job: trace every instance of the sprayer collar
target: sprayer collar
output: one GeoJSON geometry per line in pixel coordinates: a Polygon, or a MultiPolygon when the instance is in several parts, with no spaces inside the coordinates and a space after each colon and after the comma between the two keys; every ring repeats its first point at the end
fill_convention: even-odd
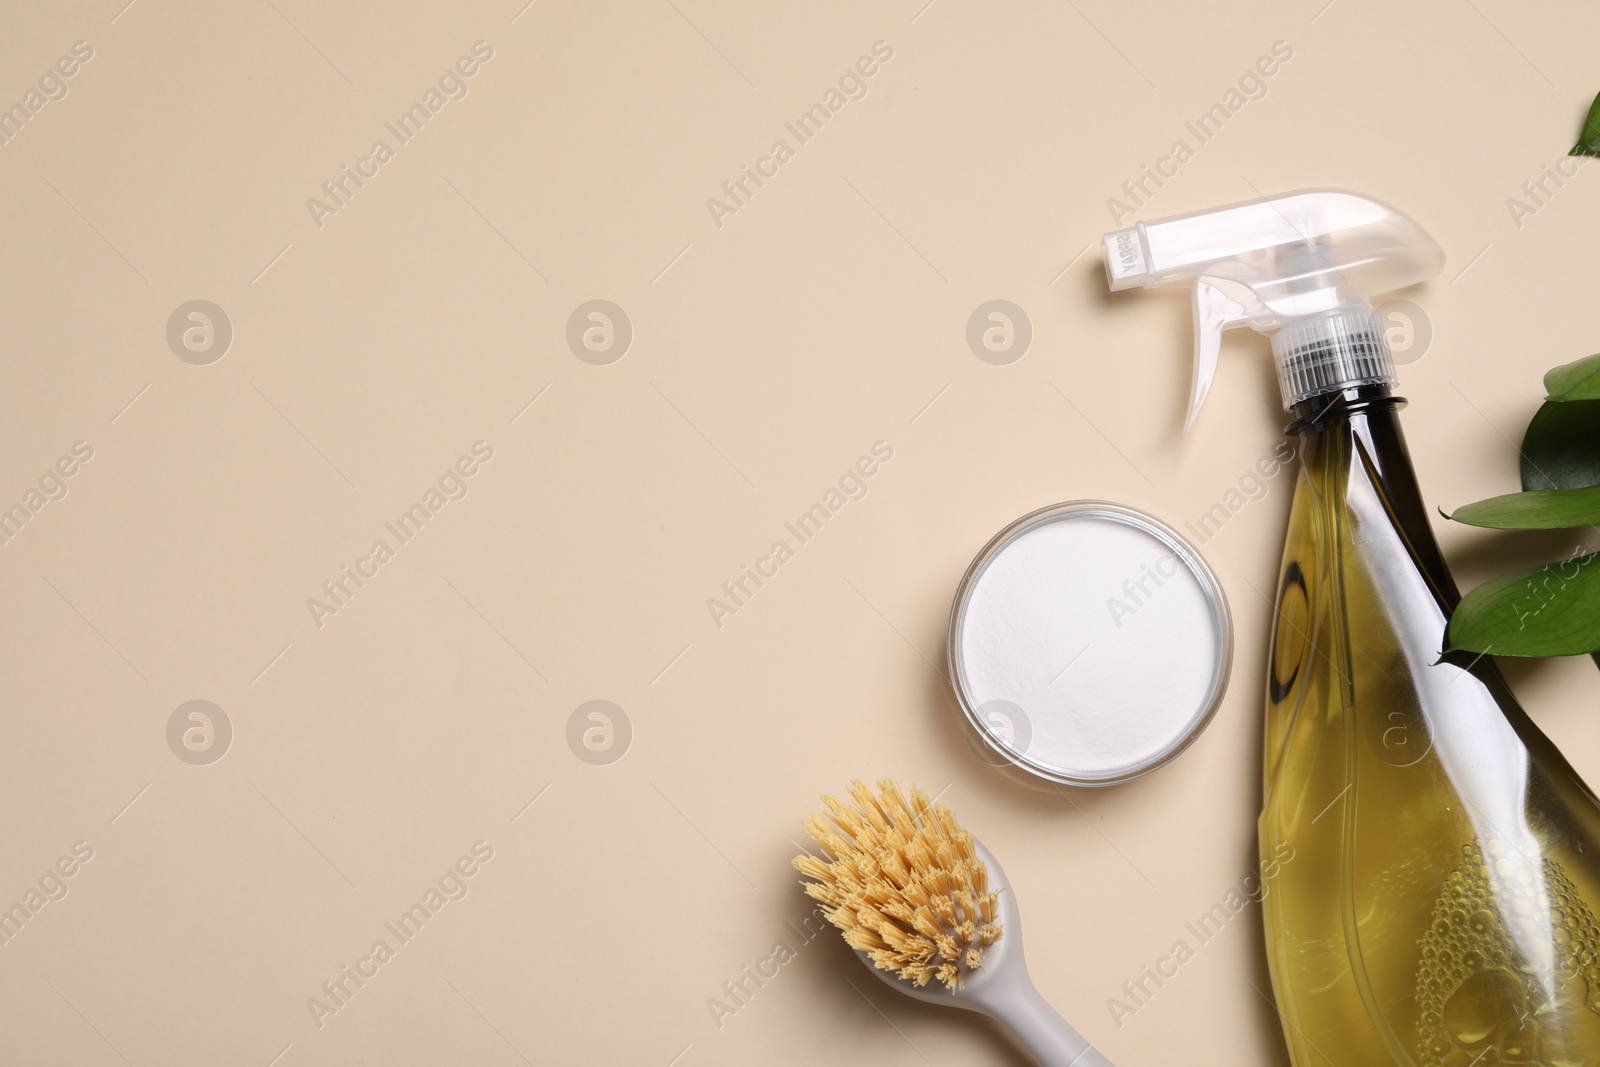
{"type": "Polygon", "coordinates": [[[1309,398],[1367,384],[1396,385],[1398,381],[1390,350],[1384,335],[1381,314],[1371,309],[1340,308],[1291,321],[1273,335],[1272,342],[1284,407],[1289,410],[1309,398]]]}

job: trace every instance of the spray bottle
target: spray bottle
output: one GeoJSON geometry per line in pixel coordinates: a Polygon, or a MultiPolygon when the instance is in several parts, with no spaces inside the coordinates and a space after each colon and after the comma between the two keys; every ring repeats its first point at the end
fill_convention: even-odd
{"type": "Polygon", "coordinates": [[[1194,291],[1195,365],[1186,432],[1211,387],[1225,330],[1242,325],[1270,335],[1282,394],[1301,459],[1276,597],[1266,699],[1263,808],[1258,833],[1264,862],[1286,843],[1296,858],[1278,868],[1263,907],[1270,972],[1295,1067],[1494,1067],[1512,1064],[1600,1066],[1600,801],[1518,705],[1491,659],[1443,650],[1446,623],[1460,596],[1433,535],[1400,427],[1393,362],[1373,296],[1432,278],[1443,266],[1443,251],[1416,222],[1384,203],[1344,191],[1308,190],[1135,226],[1105,236],[1110,287],[1188,286],[1194,291]]]}

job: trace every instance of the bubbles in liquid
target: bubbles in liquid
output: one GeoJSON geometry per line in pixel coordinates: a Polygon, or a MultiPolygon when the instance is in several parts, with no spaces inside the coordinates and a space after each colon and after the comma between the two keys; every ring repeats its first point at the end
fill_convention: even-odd
{"type": "Polygon", "coordinates": [[[1546,856],[1538,868],[1503,842],[1493,839],[1483,846],[1464,844],[1460,866],[1448,876],[1433,909],[1430,927],[1421,940],[1416,992],[1420,1067],[1509,1067],[1513,1065],[1560,1067],[1600,1067],[1600,924],[1559,864],[1546,856]]]}

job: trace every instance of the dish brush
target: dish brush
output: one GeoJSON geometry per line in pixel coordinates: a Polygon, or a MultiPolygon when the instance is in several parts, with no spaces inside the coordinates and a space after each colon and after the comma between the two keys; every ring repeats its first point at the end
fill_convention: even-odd
{"type": "Polygon", "coordinates": [[[792,865],[809,880],[803,884],[860,959],[884,982],[921,1001],[964,1008],[988,1016],[1007,1028],[1042,1067],[1113,1067],[1038,994],[1026,970],[1017,904],[1001,868],[991,853],[959,825],[947,807],[933,804],[924,792],[913,787],[908,800],[888,778],[879,781],[877,796],[860,779],[852,783],[849,803],[824,794],[831,819],[813,814],[806,819],[806,831],[829,858],[806,854],[795,857],[792,865]]]}

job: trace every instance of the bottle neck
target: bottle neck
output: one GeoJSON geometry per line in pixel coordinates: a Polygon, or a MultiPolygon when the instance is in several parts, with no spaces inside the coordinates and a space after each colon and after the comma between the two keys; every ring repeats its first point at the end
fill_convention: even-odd
{"type": "Polygon", "coordinates": [[[1285,431],[1302,438],[1302,461],[1326,478],[1343,479],[1354,475],[1348,468],[1360,465],[1363,476],[1370,480],[1417,567],[1424,576],[1444,612],[1449,615],[1461,598],[1435,537],[1397,414],[1407,401],[1394,395],[1387,383],[1354,386],[1307,399],[1291,409],[1295,418],[1285,431]],[[1339,471],[1325,469],[1338,456],[1339,471]]]}
{"type": "MultiPolygon", "coordinates": [[[[1296,435],[1308,435],[1320,433],[1336,422],[1346,422],[1376,407],[1385,407],[1396,410],[1406,405],[1406,400],[1393,394],[1391,385],[1387,383],[1368,383],[1330,390],[1301,400],[1288,408],[1293,419],[1286,428],[1285,433],[1296,435]]],[[[1399,445],[1403,453],[1405,446],[1402,438],[1399,445]]],[[[1395,432],[1399,436],[1399,427],[1396,421],[1395,432]]]]}
{"type": "MultiPolygon", "coordinates": [[[[1352,387],[1305,400],[1293,409],[1294,420],[1285,431],[1299,438],[1298,451],[1303,469],[1301,490],[1340,497],[1349,478],[1363,477],[1371,483],[1395,532],[1399,535],[1412,562],[1448,618],[1462,599],[1431,526],[1432,516],[1424,502],[1399,419],[1405,399],[1393,395],[1387,384],[1352,387]]],[[[1522,712],[1491,657],[1458,649],[1440,654],[1439,659],[1468,672],[1489,688],[1527,745],[1543,750],[1545,760],[1562,760],[1559,754],[1522,712]]]]}

